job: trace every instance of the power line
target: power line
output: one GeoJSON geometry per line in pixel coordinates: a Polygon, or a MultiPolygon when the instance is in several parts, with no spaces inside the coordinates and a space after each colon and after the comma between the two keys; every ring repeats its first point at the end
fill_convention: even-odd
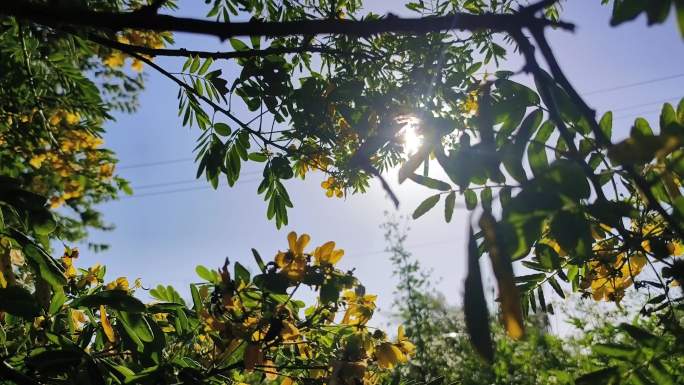
{"type": "Polygon", "coordinates": [[[649,106],[654,104],[658,104],[668,102],[672,100],[679,99],[683,97],[678,95],[679,96],[673,96],[668,98],[662,99],[655,101],[648,102],[632,105],[618,108],[610,110],[613,112],[629,110],[632,109],[640,107],[649,106]]]}
{"type": "Polygon", "coordinates": [[[645,80],[637,82],[614,86],[582,93],[583,96],[591,95],[610,92],[639,86],[673,79],[677,78],[684,77],[684,73],[680,73],[662,77],[645,80]]]}
{"type": "MultiPolygon", "coordinates": [[[[162,187],[194,183],[195,182],[204,182],[203,180],[197,179],[184,179],[186,180],[181,180],[165,182],[156,183],[137,186],[133,186],[133,190],[142,190],[146,189],[162,187]]],[[[261,174],[263,171],[251,171],[249,172],[245,172],[241,173],[241,176],[245,176],[261,174]]]]}
{"type": "Polygon", "coordinates": [[[117,167],[119,170],[126,169],[132,169],[149,167],[179,163],[187,161],[191,161],[195,159],[192,156],[187,158],[181,158],[165,160],[145,163],[141,163],[135,164],[125,165],[117,167]]]}
{"type": "MultiPolygon", "coordinates": [[[[164,195],[184,192],[204,190],[210,189],[213,187],[209,185],[203,185],[205,186],[200,186],[176,189],[138,194],[126,196],[119,199],[129,199],[146,197],[164,195]]],[[[248,183],[260,181],[259,177],[238,182],[235,185],[245,184],[248,183]]]]}

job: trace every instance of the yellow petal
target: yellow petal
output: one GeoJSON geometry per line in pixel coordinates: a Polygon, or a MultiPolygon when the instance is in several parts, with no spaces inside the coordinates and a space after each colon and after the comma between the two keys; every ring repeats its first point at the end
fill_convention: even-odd
{"type": "Polygon", "coordinates": [[[340,249],[336,250],[334,250],[331,254],[329,260],[330,263],[334,265],[335,264],[344,256],[344,250],[340,249]]]}
{"type": "Polygon", "coordinates": [[[289,250],[293,251],[296,249],[297,239],[297,233],[293,231],[289,233],[287,237],[288,241],[289,250]]]}
{"type": "Polygon", "coordinates": [[[104,305],[100,305],[100,319],[103,330],[108,340],[112,343],[116,342],[116,337],[114,331],[110,322],[107,316],[106,310],[104,305]]]}
{"type": "Polygon", "coordinates": [[[309,244],[310,240],[310,236],[307,234],[302,234],[298,239],[296,245],[296,249],[294,250],[296,255],[300,255],[304,254],[304,248],[309,244]]]}

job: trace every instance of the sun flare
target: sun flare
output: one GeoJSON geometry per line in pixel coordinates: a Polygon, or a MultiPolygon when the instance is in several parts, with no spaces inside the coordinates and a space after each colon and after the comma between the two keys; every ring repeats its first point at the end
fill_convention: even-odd
{"type": "Polygon", "coordinates": [[[415,154],[421,147],[423,138],[419,130],[419,120],[416,118],[410,118],[405,121],[405,125],[401,129],[400,133],[402,140],[405,154],[410,155],[415,154]]]}

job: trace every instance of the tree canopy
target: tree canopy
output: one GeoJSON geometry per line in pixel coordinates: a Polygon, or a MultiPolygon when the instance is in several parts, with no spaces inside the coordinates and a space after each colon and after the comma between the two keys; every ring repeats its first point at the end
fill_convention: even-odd
{"type": "MultiPolygon", "coordinates": [[[[620,302],[628,287],[650,287],[654,294],[644,303],[642,313],[657,316],[665,335],[682,336],[682,293],[674,288],[684,280],[684,200],[682,193],[684,122],[684,99],[676,106],[664,103],[657,128],[640,117],[629,126],[629,138],[615,141],[612,112],[596,113],[571,85],[545,36],[549,28],[572,31],[575,25],[564,21],[558,1],[548,0],[526,4],[511,0],[418,1],[405,4],[416,18],[363,13],[360,0],[208,0],[205,19],[179,18],[174,0],[78,0],[66,2],[17,0],[0,4],[0,232],[2,339],[7,346],[0,372],[17,382],[32,383],[54,379],[106,383],[150,381],[221,383],[227,369],[279,368],[289,380],[350,383],[376,381],[374,368],[386,369],[406,360],[413,348],[400,331],[397,342],[389,342],[385,333],[364,327],[373,310],[373,299],[351,275],[333,268],[340,255],[332,242],[305,253],[308,236],[288,235],[289,248],[267,265],[255,254],[261,273],[251,279],[237,263],[231,276],[227,263],[217,272],[198,270],[207,283],[195,287],[191,307],[172,289],[161,287],[152,293],[160,303],[144,305],[132,296],[126,279],[103,285],[104,269],[73,270],[77,252],[67,246],[63,258],[52,258],[53,241],[70,242],[86,239],[88,228],[108,229],[95,205],[131,191],[126,181],[115,175],[116,156],[102,145],[103,124],[116,109],[134,113],[143,84],[142,69],[153,70],[178,86],[178,114],[183,126],[197,127],[196,172],[216,189],[223,178],[233,186],[246,162],[263,164],[263,178],[256,192],[264,197],[266,216],[279,228],[288,223],[288,210],[295,207],[282,181],[306,176],[315,170],[325,173],[324,193],[331,198],[366,192],[371,178],[378,178],[395,204],[399,199],[382,176],[398,167],[399,182],[412,181],[433,191],[412,213],[416,219],[443,201],[445,221],[450,222],[459,198],[471,212],[464,305],[466,327],[476,350],[489,363],[494,359],[480,264],[481,256],[489,258],[496,279],[502,327],[513,340],[525,337],[524,317],[537,310],[552,311],[545,298],[545,286],[563,298],[565,287],[598,301],[620,302]],[[214,36],[230,44],[231,50],[216,53],[172,45],[177,31],[214,36]],[[319,295],[309,311],[292,297],[300,285],[311,286],[319,295]],[[182,68],[164,68],[153,60],[160,56],[184,57],[182,68]],[[232,60],[242,69],[235,77],[215,67],[218,60],[232,60]],[[421,138],[421,146],[407,153],[405,139],[407,131],[421,138]],[[523,68],[504,68],[509,55],[522,55],[523,68]],[[297,349],[301,338],[318,349],[312,356],[297,349]],[[513,264],[526,267],[528,274],[515,276],[513,264]],[[346,308],[339,327],[332,315],[346,308]],[[530,83],[516,82],[517,74],[528,74],[530,83]],[[250,114],[236,114],[236,105],[244,105],[250,114]],[[322,375],[299,372],[322,369],[322,375]]],[[[647,371],[616,365],[588,374],[587,381],[632,381],[672,383],[659,358],[682,351],[679,345],[659,345],[649,333],[626,331],[656,353],[637,357],[647,371]]],[[[662,23],[673,13],[684,37],[684,3],[679,0],[615,0],[610,25],[619,25],[645,14],[649,25],[662,23]]],[[[240,381],[244,372],[235,371],[231,381],[240,381]]]]}

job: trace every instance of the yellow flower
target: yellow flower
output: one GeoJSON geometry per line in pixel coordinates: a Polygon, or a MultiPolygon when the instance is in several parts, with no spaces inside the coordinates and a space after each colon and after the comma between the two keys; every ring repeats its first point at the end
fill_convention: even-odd
{"type": "Polygon", "coordinates": [[[359,296],[353,291],[349,290],[343,293],[343,299],[345,299],[347,303],[347,308],[342,321],[343,324],[352,325],[365,325],[371,318],[376,307],[375,302],[377,296],[368,294],[359,296]]]}
{"type": "Polygon", "coordinates": [[[310,241],[310,236],[307,234],[303,234],[297,238],[296,232],[290,232],[288,236],[289,251],[285,252],[278,252],[275,258],[276,266],[292,281],[299,281],[303,278],[306,271],[306,267],[307,261],[304,249],[310,241]]]}
{"type": "Polygon", "coordinates": [[[341,249],[335,250],[335,242],[329,241],[321,246],[316,248],[313,255],[315,260],[316,264],[321,265],[325,264],[334,265],[341,259],[344,254],[344,250],[341,249]]]}
{"type": "Polygon", "coordinates": [[[65,274],[67,278],[74,278],[77,274],[76,270],[73,264],[73,259],[78,258],[79,254],[78,248],[70,248],[66,247],[63,255],[61,258],[62,263],[65,269],[65,274]]]}
{"type": "Polygon", "coordinates": [[[334,177],[330,177],[321,183],[321,187],[326,190],[326,196],[330,198],[334,196],[341,199],[344,195],[344,191],[340,188],[339,183],[334,177]]]}
{"type": "Polygon", "coordinates": [[[479,109],[478,96],[478,91],[471,91],[466,98],[463,104],[462,109],[464,113],[472,115],[476,115],[479,109]]]}
{"type": "Polygon", "coordinates": [[[110,290],[121,290],[128,291],[129,289],[129,283],[126,277],[118,277],[116,280],[111,282],[105,286],[105,289],[110,290]]]}
{"type": "Polygon", "coordinates": [[[290,341],[298,339],[298,338],[300,334],[299,330],[295,325],[290,322],[286,320],[284,320],[282,329],[280,333],[281,338],[285,341],[290,341]]]}
{"type": "Polygon", "coordinates": [[[106,163],[102,165],[101,165],[99,170],[100,174],[103,178],[109,178],[113,176],[115,165],[112,163],[106,163]]]}
{"type": "Polygon", "coordinates": [[[392,369],[397,364],[406,362],[407,358],[399,348],[393,344],[388,342],[384,342],[376,347],[375,354],[379,367],[386,369],[392,369]]]}
{"type": "Polygon", "coordinates": [[[68,125],[73,125],[77,124],[80,120],[80,116],[78,113],[74,113],[68,112],[65,115],[65,121],[66,121],[68,125]]]}
{"type": "Polygon", "coordinates": [[[411,343],[405,335],[405,331],[403,325],[400,325],[398,329],[397,342],[398,348],[407,356],[412,356],[415,350],[415,344],[411,343]]]}
{"type": "Polygon", "coordinates": [[[56,111],[58,112],[53,113],[49,120],[49,124],[53,126],[56,126],[61,122],[62,118],[62,112],[60,111],[56,111]]]}
{"type": "Polygon", "coordinates": [[[59,208],[61,206],[65,203],[65,200],[61,197],[51,197],[50,200],[50,208],[53,209],[59,208]]]}
{"type": "Polygon", "coordinates": [[[103,60],[103,63],[107,66],[111,68],[119,68],[123,66],[124,65],[125,57],[122,53],[115,51],[110,55],[103,60]]]}
{"type": "Polygon", "coordinates": [[[33,167],[37,169],[41,168],[42,163],[44,162],[46,158],[46,154],[39,154],[34,156],[29,160],[29,164],[33,167]]]}
{"type": "Polygon", "coordinates": [[[11,249],[9,253],[10,257],[11,264],[15,265],[16,266],[21,266],[25,263],[25,259],[23,254],[21,250],[19,249],[11,249]]]}
{"type": "Polygon", "coordinates": [[[69,309],[69,311],[70,321],[73,326],[74,330],[79,331],[80,331],[87,322],[88,320],[84,312],[81,311],[76,309],[69,309]]]}
{"type": "Polygon", "coordinates": [[[138,72],[142,72],[143,68],[143,63],[141,60],[135,59],[134,59],[131,65],[131,67],[134,71],[138,72]]]}
{"type": "Polygon", "coordinates": [[[633,284],[633,278],[637,276],[648,262],[646,257],[641,254],[635,254],[628,258],[622,253],[617,256],[614,263],[612,264],[601,261],[590,262],[589,267],[590,271],[587,278],[590,279],[590,284],[593,299],[597,301],[602,300],[618,302],[622,299],[625,290],[633,284]]]}
{"type": "Polygon", "coordinates": [[[290,252],[295,255],[304,255],[304,249],[310,241],[310,236],[307,234],[303,234],[297,238],[297,233],[293,231],[288,234],[288,243],[290,252]]]}
{"type": "Polygon", "coordinates": [[[87,285],[94,285],[100,282],[100,275],[102,271],[102,267],[100,264],[96,264],[88,269],[84,275],[79,280],[77,284],[78,287],[83,287],[87,285]]]}

